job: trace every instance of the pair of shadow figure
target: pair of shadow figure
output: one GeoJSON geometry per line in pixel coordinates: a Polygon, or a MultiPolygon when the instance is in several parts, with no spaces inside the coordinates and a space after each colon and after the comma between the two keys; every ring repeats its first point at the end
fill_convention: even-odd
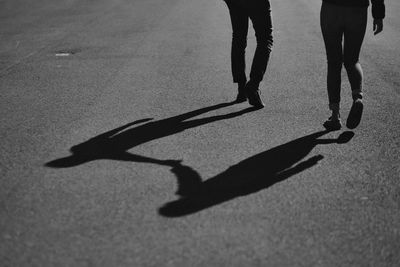
{"type": "Polygon", "coordinates": [[[60,168],[72,167],[95,160],[106,159],[157,164],[172,167],[171,171],[176,175],[178,183],[178,189],[176,193],[180,198],[163,206],[159,210],[160,214],[167,217],[178,217],[194,213],[244,195],[250,194],[259,191],[317,164],[324,156],[318,155],[303,160],[317,144],[341,144],[349,142],[355,133],[348,131],[342,133],[338,138],[328,139],[320,139],[329,131],[320,131],[291,141],[268,150],[244,160],[213,177],[203,181],[200,175],[192,168],[182,164],[182,160],[163,160],[132,154],[128,150],[141,144],[160,138],[175,134],[182,131],[212,122],[236,117],[255,110],[254,108],[248,108],[228,114],[211,116],[204,118],[187,120],[207,112],[232,105],[235,103],[222,103],[161,120],[148,122],[152,119],[144,119],[133,122],[99,135],[71,148],[72,155],[46,163],[47,167],[60,168]],[[144,123],[133,128],[129,127],[140,123],[144,123]]]}

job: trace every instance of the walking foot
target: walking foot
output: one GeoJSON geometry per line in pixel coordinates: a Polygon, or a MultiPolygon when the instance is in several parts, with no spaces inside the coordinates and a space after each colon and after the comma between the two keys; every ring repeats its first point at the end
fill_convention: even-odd
{"type": "Polygon", "coordinates": [[[235,102],[237,103],[241,103],[247,101],[247,98],[245,93],[240,91],[239,92],[237,95],[235,102]]]}
{"type": "Polygon", "coordinates": [[[346,124],[347,128],[352,129],[356,128],[359,124],[361,120],[363,109],[363,104],[362,99],[358,98],[359,99],[354,100],[349,114],[347,119],[346,124]]]}
{"type": "Polygon", "coordinates": [[[249,104],[255,107],[256,108],[261,108],[265,107],[265,105],[262,100],[260,95],[260,91],[259,90],[255,90],[255,91],[248,92],[247,95],[248,100],[249,104]]]}
{"type": "Polygon", "coordinates": [[[333,131],[340,130],[342,126],[340,118],[334,118],[330,117],[328,120],[323,123],[323,126],[329,131],[333,131]]]}
{"type": "Polygon", "coordinates": [[[247,100],[246,91],[246,83],[239,83],[238,86],[238,92],[235,102],[237,103],[241,103],[246,101],[247,100]]]}

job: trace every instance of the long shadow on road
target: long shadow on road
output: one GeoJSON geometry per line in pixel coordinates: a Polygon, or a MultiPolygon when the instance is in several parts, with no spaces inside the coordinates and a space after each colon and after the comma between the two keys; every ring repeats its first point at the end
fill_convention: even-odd
{"type": "Polygon", "coordinates": [[[317,164],[324,157],[320,155],[313,156],[306,160],[303,160],[312,150],[316,146],[320,144],[340,144],[347,143],[355,134],[350,131],[344,132],[336,139],[320,139],[329,131],[321,131],[299,138],[256,155],[242,161],[216,176],[204,181],[198,173],[189,166],[183,165],[181,161],[169,159],[163,160],[130,153],[127,150],[150,141],[178,133],[185,130],[213,122],[236,117],[255,110],[254,108],[248,108],[227,114],[211,116],[197,119],[190,119],[196,116],[235,104],[233,103],[221,103],[157,121],[150,121],[152,118],[138,120],[104,133],[92,138],[87,141],[74,146],[70,149],[71,155],[48,162],[45,166],[55,168],[65,168],[75,166],[99,159],[106,159],[157,164],[171,167],[178,181],[178,189],[176,193],[180,198],[163,206],[159,210],[159,214],[166,217],[177,217],[191,214],[233,199],[239,196],[255,193],[317,164]],[[140,123],[140,126],[131,127],[140,123]]]}
{"type": "Polygon", "coordinates": [[[50,161],[44,165],[48,167],[59,168],[64,168],[71,167],[95,160],[102,159],[106,159],[150,163],[164,165],[174,167],[181,161],[173,160],[161,160],[130,153],[128,150],[132,148],[150,141],[178,133],[187,129],[222,120],[236,117],[255,110],[254,108],[247,108],[236,112],[197,119],[187,120],[196,116],[235,104],[232,102],[228,103],[223,103],[199,109],[172,117],[156,121],[149,122],[152,118],[139,120],[122,126],[94,137],[80,144],[74,146],[70,149],[71,155],[66,157],[50,161]],[[129,127],[141,123],[145,123],[133,128],[129,127]]]}
{"type": "Polygon", "coordinates": [[[177,164],[172,170],[178,178],[178,191],[176,192],[181,198],[166,204],[158,210],[160,214],[167,217],[176,217],[188,215],[233,199],[237,197],[257,192],[315,165],[324,157],[320,155],[313,156],[306,160],[302,161],[312,150],[316,145],[323,144],[340,144],[347,143],[354,135],[352,131],[343,132],[337,139],[318,139],[329,131],[320,131],[294,140],[261,153],[244,160],[232,166],[225,171],[207,180],[202,181],[201,176],[194,170],[187,166],[177,164]]]}

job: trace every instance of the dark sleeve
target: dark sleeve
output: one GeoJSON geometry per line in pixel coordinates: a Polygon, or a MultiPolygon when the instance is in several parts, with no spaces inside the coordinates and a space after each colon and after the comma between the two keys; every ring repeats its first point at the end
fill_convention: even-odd
{"type": "Polygon", "coordinates": [[[385,16],[385,9],[384,0],[371,0],[372,4],[372,15],[374,19],[383,19],[385,16]]]}

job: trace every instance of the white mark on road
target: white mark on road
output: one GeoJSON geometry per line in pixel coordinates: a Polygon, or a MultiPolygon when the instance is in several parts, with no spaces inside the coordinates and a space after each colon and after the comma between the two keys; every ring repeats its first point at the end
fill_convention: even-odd
{"type": "Polygon", "coordinates": [[[56,53],[55,56],[60,57],[64,57],[72,55],[70,54],[72,53],[63,52],[59,52],[61,53],[56,53]]]}

